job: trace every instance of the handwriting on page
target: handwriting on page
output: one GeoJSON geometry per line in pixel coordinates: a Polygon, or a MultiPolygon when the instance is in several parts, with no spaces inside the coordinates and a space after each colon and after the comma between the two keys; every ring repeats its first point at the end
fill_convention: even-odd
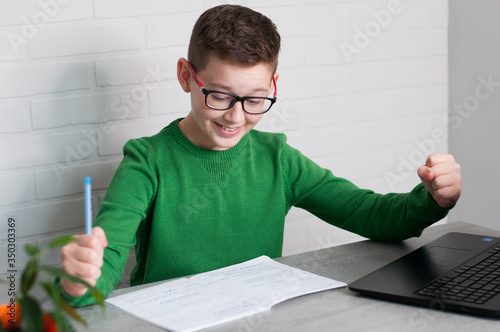
{"type": "Polygon", "coordinates": [[[106,302],[161,327],[177,331],[192,331],[218,324],[270,309],[272,305],[294,297],[325,290],[345,286],[345,284],[275,262],[266,256],[262,256],[253,260],[243,263],[197,275],[190,278],[182,278],[109,299],[106,302]]]}

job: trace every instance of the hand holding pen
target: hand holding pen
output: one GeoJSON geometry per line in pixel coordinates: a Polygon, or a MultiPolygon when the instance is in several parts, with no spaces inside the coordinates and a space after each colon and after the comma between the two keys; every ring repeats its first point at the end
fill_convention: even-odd
{"type": "MultiPolygon", "coordinates": [[[[92,286],[95,286],[97,281],[101,274],[101,268],[103,264],[103,252],[108,243],[104,231],[99,227],[92,228],[91,180],[90,177],[86,177],[84,181],[85,203],[85,230],[86,234],[73,236],[77,239],[77,241],[69,243],[61,249],[62,267],[68,274],[76,276],[82,279],[92,286]]],[[[80,296],[86,293],[87,287],[82,284],[70,282],[62,278],[62,285],[67,294],[73,296],[80,296]]]]}

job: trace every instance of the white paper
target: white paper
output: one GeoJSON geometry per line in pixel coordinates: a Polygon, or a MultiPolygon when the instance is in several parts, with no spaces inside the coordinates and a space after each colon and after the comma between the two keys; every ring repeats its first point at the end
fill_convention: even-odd
{"type": "Polygon", "coordinates": [[[303,295],[330,289],[347,286],[344,283],[320,276],[276,262],[265,255],[253,260],[186,278],[178,279],[126,294],[107,299],[106,302],[142,319],[169,330],[178,331],[194,331],[226,322],[270,309],[273,305],[286,300],[303,295]]]}

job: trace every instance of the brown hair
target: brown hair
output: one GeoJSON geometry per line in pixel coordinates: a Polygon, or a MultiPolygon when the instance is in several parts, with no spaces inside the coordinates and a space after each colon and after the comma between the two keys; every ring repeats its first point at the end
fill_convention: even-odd
{"type": "Polygon", "coordinates": [[[261,63],[268,63],[276,71],[281,38],[274,23],[267,17],[249,8],[237,5],[220,5],[204,12],[195,23],[191,37],[188,52],[188,59],[196,70],[204,70],[210,55],[215,55],[222,60],[241,66],[251,66],[261,63]]]}

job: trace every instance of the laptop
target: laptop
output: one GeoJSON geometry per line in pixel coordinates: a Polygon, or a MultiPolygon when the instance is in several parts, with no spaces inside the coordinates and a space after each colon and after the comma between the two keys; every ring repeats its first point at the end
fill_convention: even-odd
{"type": "Polygon", "coordinates": [[[495,317],[500,317],[500,238],[454,232],[450,232],[360,279],[348,285],[350,290],[365,295],[393,301],[401,302],[433,308],[440,310],[451,310],[471,314],[495,317]]]}

